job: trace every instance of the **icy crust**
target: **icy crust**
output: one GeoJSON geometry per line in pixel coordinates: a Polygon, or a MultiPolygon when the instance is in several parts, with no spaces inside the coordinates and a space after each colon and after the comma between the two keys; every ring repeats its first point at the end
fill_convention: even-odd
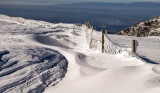
{"type": "Polygon", "coordinates": [[[26,25],[39,26],[41,25],[42,27],[45,26],[49,26],[54,24],[48,22],[42,21],[31,20],[27,19],[27,20],[21,17],[11,17],[4,15],[0,14],[0,20],[6,23],[11,23],[21,25],[26,25]]]}
{"type": "Polygon", "coordinates": [[[53,85],[60,81],[65,75],[65,74],[67,71],[68,62],[67,61],[64,56],[63,56],[57,52],[57,51],[46,48],[38,47],[33,47],[29,46],[31,47],[12,47],[6,50],[0,50],[0,92],[3,93],[40,93],[44,91],[44,89],[50,85],[53,85]]]}
{"type": "Polygon", "coordinates": [[[19,17],[10,17],[5,15],[1,15],[0,13],[0,26],[1,30],[0,33],[3,34],[10,34],[8,33],[13,34],[48,34],[53,32],[58,31],[60,32],[62,28],[68,29],[73,28],[75,26],[77,25],[71,24],[67,24],[63,23],[63,24],[61,23],[57,24],[41,21],[31,20],[27,19],[27,20],[23,18],[19,17]]]}

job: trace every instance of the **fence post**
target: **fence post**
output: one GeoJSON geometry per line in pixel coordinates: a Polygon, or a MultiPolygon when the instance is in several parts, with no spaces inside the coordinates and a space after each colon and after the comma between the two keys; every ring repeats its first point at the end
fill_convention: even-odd
{"type": "Polygon", "coordinates": [[[85,25],[88,30],[88,24],[89,23],[85,22],[85,25]]]}
{"type": "Polygon", "coordinates": [[[136,49],[135,46],[136,48],[135,44],[136,40],[132,40],[132,57],[133,57],[136,51],[136,49]]]}
{"type": "Polygon", "coordinates": [[[92,37],[93,31],[95,28],[96,27],[92,26],[91,34],[90,38],[90,42],[89,47],[91,50],[92,46],[92,37]]]}
{"type": "Polygon", "coordinates": [[[87,27],[87,22],[85,20],[85,24],[87,27]]]}
{"type": "Polygon", "coordinates": [[[85,23],[86,27],[89,28],[90,28],[90,26],[86,21],[85,23]]]}
{"type": "Polygon", "coordinates": [[[104,53],[104,37],[105,31],[106,30],[102,29],[102,53],[104,53]]]}

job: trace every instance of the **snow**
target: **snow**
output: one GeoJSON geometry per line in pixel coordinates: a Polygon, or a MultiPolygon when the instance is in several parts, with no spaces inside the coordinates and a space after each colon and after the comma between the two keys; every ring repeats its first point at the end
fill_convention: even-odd
{"type": "Polygon", "coordinates": [[[159,93],[160,91],[160,64],[155,64],[147,63],[149,59],[156,63],[160,62],[158,56],[160,52],[159,50],[160,38],[158,37],[147,37],[141,38],[124,36],[110,35],[105,36],[105,53],[101,53],[101,32],[93,31],[93,37],[100,41],[94,41],[92,47],[94,48],[90,49],[88,44],[90,41],[90,34],[91,30],[86,28],[84,25],[78,26],[74,24],[60,23],[55,24],[41,21],[31,20],[27,20],[23,18],[15,17],[9,17],[4,15],[0,15],[0,79],[0,92],[9,93],[49,93],[159,93]],[[133,39],[139,40],[139,45],[137,51],[137,57],[132,57],[130,53],[131,41],[133,39]]]}
{"type": "Polygon", "coordinates": [[[125,36],[109,35],[109,36],[112,40],[113,41],[119,44],[121,44],[126,47],[131,47],[131,40],[137,40],[138,42],[137,52],[139,56],[144,58],[146,60],[151,60],[151,62],[160,63],[160,59],[158,55],[160,55],[160,47],[159,43],[160,41],[160,37],[158,36],[142,37],[137,37],[125,36]]]}

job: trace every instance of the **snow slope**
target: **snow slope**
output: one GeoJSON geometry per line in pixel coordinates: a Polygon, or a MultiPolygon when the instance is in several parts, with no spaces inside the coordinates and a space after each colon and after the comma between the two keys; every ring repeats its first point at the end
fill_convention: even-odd
{"type": "Polygon", "coordinates": [[[131,45],[131,40],[137,40],[138,42],[137,50],[137,54],[143,59],[148,62],[153,63],[160,63],[160,56],[159,58],[160,52],[160,44],[159,46],[160,40],[160,36],[156,36],[144,37],[137,37],[125,36],[117,35],[119,36],[115,35],[109,35],[109,36],[112,40],[112,41],[116,43],[121,44],[121,46],[130,47],[131,45]]]}
{"type": "MultiPolygon", "coordinates": [[[[129,53],[111,42],[112,41],[121,43],[123,38],[129,41],[128,37],[123,37],[123,35],[121,39],[117,39],[121,37],[115,35],[107,37],[111,39],[111,41],[106,39],[108,43],[105,45],[106,53],[101,53],[95,42],[93,49],[88,49],[88,44],[86,38],[86,28],[83,26],[78,26],[74,24],[67,24],[63,23],[55,24],[41,21],[31,20],[27,20],[22,18],[10,17],[4,15],[0,15],[0,79],[0,92],[9,93],[69,93],[160,93],[160,66],[157,64],[153,64],[147,63],[135,57],[131,57],[129,53]],[[114,52],[117,48],[123,51],[119,52],[114,52]]],[[[99,32],[94,32],[96,38],[99,38],[100,34],[99,32]]],[[[124,47],[129,47],[126,43],[124,47]]],[[[144,42],[146,40],[149,38],[144,38],[144,42]]]]}

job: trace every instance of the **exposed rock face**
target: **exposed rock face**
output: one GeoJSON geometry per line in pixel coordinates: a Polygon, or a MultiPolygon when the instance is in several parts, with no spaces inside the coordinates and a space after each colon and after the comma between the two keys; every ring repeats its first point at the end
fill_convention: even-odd
{"type": "Polygon", "coordinates": [[[133,26],[129,28],[127,28],[117,33],[118,35],[122,35],[135,36],[139,37],[154,36],[160,36],[160,15],[159,17],[155,17],[145,22],[139,22],[137,23],[133,26]]]}

